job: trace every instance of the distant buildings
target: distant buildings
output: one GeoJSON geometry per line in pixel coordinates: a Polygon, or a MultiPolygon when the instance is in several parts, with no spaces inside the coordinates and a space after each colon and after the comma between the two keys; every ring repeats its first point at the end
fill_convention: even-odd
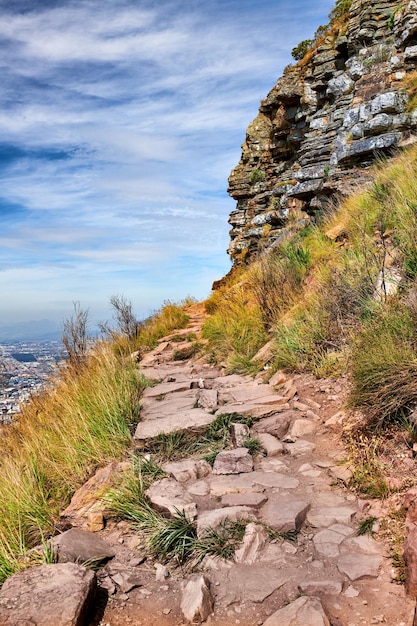
{"type": "Polygon", "coordinates": [[[33,341],[31,342],[13,342],[0,344],[0,424],[7,424],[11,422],[15,414],[20,412],[22,403],[26,401],[34,394],[39,393],[47,383],[63,356],[63,347],[59,341],[33,341]]]}

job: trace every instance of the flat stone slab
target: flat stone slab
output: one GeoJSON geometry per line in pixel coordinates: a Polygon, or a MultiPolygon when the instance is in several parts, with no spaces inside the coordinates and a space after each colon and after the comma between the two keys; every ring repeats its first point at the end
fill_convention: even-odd
{"type": "Polygon", "coordinates": [[[258,471],[269,473],[273,472],[284,473],[289,473],[290,469],[286,463],[280,459],[276,457],[269,457],[267,458],[262,458],[256,462],[256,467],[258,471]]]}
{"type": "Polygon", "coordinates": [[[334,507],[325,507],[318,509],[316,508],[308,513],[308,520],[311,525],[315,527],[327,527],[333,524],[349,524],[352,520],[356,513],[356,510],[350,507],[344,506],[338,506],[334,507]]]}
{"type": "Polygon", "coordinates": [[[236,474],[252,472],[253,468],[253,459],[247,448],[236,448],[232,450],[227,450],[219,453],[214,461],[213,470],[213,474],[217,475],[222,474],[236,474]]]}
{"type": "Polygon", "coordinates": [[[190,390],[186,392],[180,392],[170,397],[159,400],[152,398],[146,398],[141,401],[141,408],[140,417],[143,421],[163,418],[177,412],[194,408],[197,392],[193,390],[190,390]]]}
{"type": "Polygon", "coordinates": [[[266,488],[272,488],[293,489],[299,487],[299,482],[297,479],[285,474],[281,474],[277,472],[273,472],[253,471],[252,478],[255,483],[260,485],[266,488]]]}
{"type": "Polygon", "coordinates": [[[337,566],[340,572],[348,577],[352,581],[368,578],[378,578],[380,568],[383,562],[383,557],[376,555],[369,555],[358,553],[350,553],[342,556],[338,559],[337,566]]]}
{"type": "Polygon", "coordinates": [[[234,522],[244,520],[254,521],[256,518],[253,512],[253,508],[245,506],[234,506],[207,511],[200,514],[197,519],[197,535],[202,536],[206,530],[210,528],[219,529],[224,521],[227,520],[234,522]]]}
{"type": "Polygon", "coordinates": [[[183,381],[177,382],[171,382],[161,383],[152,387],[149,387],[145,389],[142,395],[143,398],[157,398],[161,396],[168,394],[190,390],[191,386],[192,380],[188,379],[183,381]]]}
{"type": "Polygon", "coordinates": [[[263,626],[330,626],[330,623],[326,615],[322,605],[318,598],[302,597],[280,609],[263,622],[263,626]]]}
{"type": "Polygon", "coordinates": [[[287,496],[282,497],[274,495],[274,498],[270,497],[268,501],[262,508],[260,516],[262,521],[279,532],[298,532],[301,528],[306,518],[307,513],[310,507],[310,503],[306,500],[294,499],[287,496]]]}
{"type": "Polygon", "coordinates": [[[202,429],[210,424],[214,421],[215,416],[202,409],[197,408],[186,411],[181,411],[156,419],[141,421],[138,425],[134,437],[135,440],[144,440],[155,437],[161,434],[168,434],[179,431],[197,431],[202,429]]]}
{"type": "Polygon", "coordinates": [[[29,625],[44,626],[82,626],[86,623],[87,615],[93,602],[96,588],[96,576],[92,571],[82,566],[72,563],[50,564],[31,568],[15,574],[6,580],[0,591],[0,625],[5,626],[29,625]]]}
{"type": "Polygon", "coordinates": [[[260,485],[255,483],[253,477],[254,472],[250,472],[245,474],[216,476],[211,476],[208,480],[210,487],[210,494],[213,496],[222,496],[227,494],[238,493],[262,492],[266,489],[260,485]]]}
{"type": "Polygon", "coordinates": [[[326,529],[321,531],[314,536],[313,541],[316,550],[319,555],[329,557],[335,557],[339,556],[339,547],[342,542],[354,532],[352,528],[346,526],[335,524],[326,529]]]}
{"type": "Polygon", "coordinates": [[[280,401],[275,404],[264,405],[251,402],[242,404],[236,403],[231,403],[223,406],[216,411],[216,416],[223,414],[228,414],[235,413],[256,418],[262,418],[270,416],[281,411],[287,410],[290,408],[289,404],[282,404],[280,401]]]}
{"type": "Polygon", "coordinates": [[[236,493],[234,494],[227,494],[222,496],[221,503],[223,507],[237,506],[241,506],[250,507],[255,509],[259,509],[268,499],[268,497],[262,493],[236,493]]]}
{"type": "Polygon", "coordinates": [[[228,572],[221,572],[220,586],[219,590],[221,599],[229,600],[231,602],[244,602],[249,601],[259,603],[263,601],[288,581],[288,571],[280,570],[265,566],[265,563],[256,563],[252,565],[240,564],[231,568],[228,572]]]}

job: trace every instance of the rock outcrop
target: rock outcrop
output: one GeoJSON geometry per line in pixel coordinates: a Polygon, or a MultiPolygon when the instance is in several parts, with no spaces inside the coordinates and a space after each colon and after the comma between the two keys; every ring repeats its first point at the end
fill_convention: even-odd
{"type": "Polygon", "coordinates": [[[235,264],[241,264],[267,247],[279,244],[287,234],[305,226],[334,198],[369,180],[369,167],[378,156],[390,154],[395,149],[417,141],[417,110],[411,101],[411,85],[416,81],[417,39],[417,4],[415,0],[399,3],[386,0],[352,0],[349,15],[333,22],[298,64],[288,67],[261,105],[258,116],[249,124],[240,162],[231,173],[229,180],[229,193],[238,203],[230,217],[231,241],[228,252],[235,264]]]}

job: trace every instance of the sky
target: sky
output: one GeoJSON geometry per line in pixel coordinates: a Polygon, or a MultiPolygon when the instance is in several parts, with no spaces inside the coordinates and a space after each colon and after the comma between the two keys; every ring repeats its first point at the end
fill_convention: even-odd
{"type": "Polygon", "coordinates": [[[166,300],[178,301],[190,294],[199,300],[209,295],[212,281],[221,277],[231,268],[228,256],[228,217],[236,203],[226,195],[228,174],[238,161],[247,126],[257,114],[260,100],[265,97],[291,59],[291,50],[300,40],[312,37],[318,25],[325,23],[333,2],[327,0],[41,0],[0,0],[1,81],[0,94],[0,325],[44,318],[59,322],[71,315],[74,301],[90,311],[92,321],[110,319],[109,297],[120,294],[130,301],[139,317],[148,316],[166,300]]]}

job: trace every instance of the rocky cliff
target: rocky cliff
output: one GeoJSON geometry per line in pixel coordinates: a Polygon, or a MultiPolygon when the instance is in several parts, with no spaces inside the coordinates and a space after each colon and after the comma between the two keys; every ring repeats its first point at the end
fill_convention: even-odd
{"type": "Polygon", "coordinates": [[[230,217],[231,241],[228,252],[236,265],[244,262],[263,249],[279,243],[289,231],[299,228],[316,218],[337,195],[346,194],[355,186],[370,179],[369,168],[375,160],[417,140],[417,69],[417,0],[406,0],[402,3],[385,0],[352,0],[349,11],[333,19],[311,46],[304,58],[294,66],[289,66],[262,103],[257,118],[249,124],[240,161],[230,175],[228,192],[238,203],[230,217]]]}

